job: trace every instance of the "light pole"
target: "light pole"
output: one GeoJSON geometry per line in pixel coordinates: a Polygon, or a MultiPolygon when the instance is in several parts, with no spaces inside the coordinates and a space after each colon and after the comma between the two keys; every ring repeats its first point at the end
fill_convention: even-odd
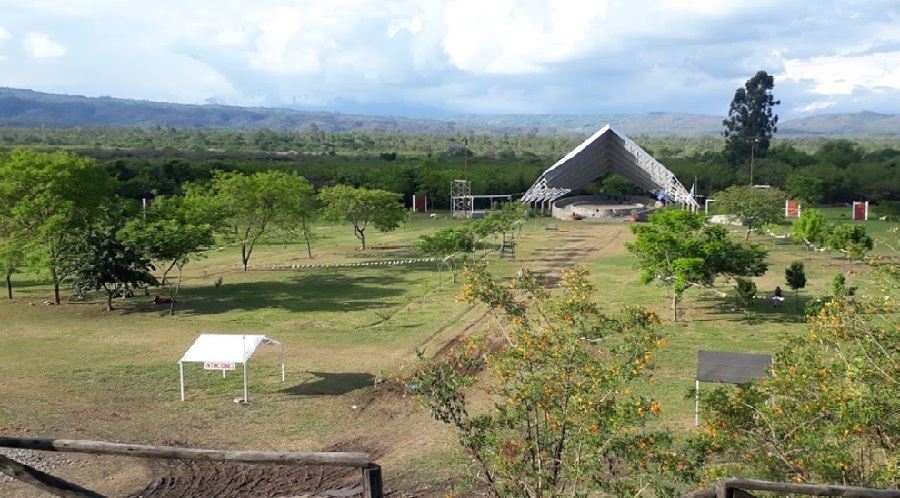
{"type": "Polygon", "coordinates": [[[751,188],[754,184],[753,179],[753,171],[755,155],[755,145],[759,142],[759,138],[756,136],[751,144],[751,151],[750,174],[750,184],[751,188]]]}
{"type": "Polygon", "coordinates": [[[468,152],[467,148],[468,142],[468,137],[462,137],[457,140],[463,143],[464,166],[464,179],[468,181],[467,174],[468,174],[467,167],[467,160],[468,152]]]}
{"type": "Polygon", "coordinates": [[[468,179],[468,169],[467,165],[468,151],[468,136],[458,137],[457,140],[463,144],[464,168],[464,180],[468,186],[469,191],[465,200],[465,212],[466,210],[465,218],[470,218],[474,210],[474,199],[471,194],[471,185],[468,179]]]}

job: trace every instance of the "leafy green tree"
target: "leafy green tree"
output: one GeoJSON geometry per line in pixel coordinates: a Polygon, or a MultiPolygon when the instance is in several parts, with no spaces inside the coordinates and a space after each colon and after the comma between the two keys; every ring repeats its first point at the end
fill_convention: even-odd
{"type": "Polygon", "coordinates": [[[365,231],[370,224],[380,231],[386,232],[396,230],[408,217],[408,213],[400,200],[400,195],[396,193],[374,189],[356,188],[344,185],[323,188],[319,194],[319,198],[323,205],[323,218],[328,219],[348,222],[353,225],[355,235],[360,242],[362,251],[366,249],[366,238],[365,231]]]}
{"type": "Polygon", "coordinates": [[[873,210],[876,214],[884,219],[894,221],[900,220],[900,201],[894,201],[882,200],[873,210]]]}
{"type": "Polygon", "coordinates": [[[465,254],[475,245],[475,236],[470,226],[461,226],[459,227],[450,227],[439,230],[431,235],[421,235],[419,243],[417,247],[419,251],[439,258],[438,264],[439,276],[439,290],[442,289],[441,270],[445,265],[452,275],[453,283],[456,283],[456,274],[454,270],[453,258],[458,254],[465,254]]]}
{"type": "MultiPolygon", "coordinates": [[[[492,210],[482,219],[478,220],[471,220],[471,226],[474,233],[480,241],[492,236],[499,236],[505,244],[515,239],[514,235],[515,230],[524,224],[525,216],[525,207],[522,203],[510,203],[496,204],[492,210]]],[[[471,250],[475,250],[474,244],[471,250]]]]}
{"type": "Polygon", "coordinates": [[[840,224],[833,229],[829,235],[827,242],[830,247],[845,253],[848,262],[863,260],[867,251],[873,250],[874,244],[873,239],[867,235],[865,226],[861,224],[840,224]]]}
{"type": "Polygon", "coordinates": [[[825,142],[818,150],[815,155],[821,162],[834,165],[841,169],[847,169],[850,165],[859,163],[863,160],[864,153],[863,149],[855,143],[849,140],[843,139],[836,139],[825,142]]]}
{"type": "Polygon", "coordinates": [[[761,276],[767,271],[766,249],[758,245],[735,242],[730,238],[726,229],[721,226],[706,224],[704,216],[681,209],[666,209],[649,216],[649,223],[632,225],[631,230],[636,236],[635,242],[626,243],[626,248],[637,257],[637,266],[641,271],[640,281],[645,284],[656,282],[664,286],[672,299],[673,317],[678,320],[678,302],[686,289],[695,285],[711,285],[717,276],[761,276]]]}
{"type": "Polygon", "coordinates": [[[747,229],[745,240],[748,240],[751,233],[754,229],[759,229],[770,224],[776,224],[784,219],[784,204],[785,196],[783,191],[775,188],[758,188],[751,186],[733,186],[712,195],[716,202],[712,204],[714,212],[736,216],[747,229]]]}
{"type": "Polygon", "coordinates": [[[789,267],[785,269],[785,282],[791,289],[795,291],[796,299],[796,306],[799,310],[799,290],[806,287],[807,279],[804,264],[802,261],[793,261],[789,267]]]}
{"type": "Polygon", "coordinates": [[[24,262],[25,255],[21,246],[17,241],[8,237],[0,238],[0,272],[2,272],[5,278],[9,299],[13,299],[12,280],[12,275],[19,271],[24,262]]]}
{"type": "Polygon", "coordinates": [[[790,198],[796,200],[805,208],[821,202],[824,198],[824,183],[821,179],[813,177],[796,174],[792,174],[787,177],[785,187],[787,193],[790,198]]]}
{"type": "Polygon", "coordinates": [[[825,244],[833,228],[832,224],[822,212],[811,208],[802,210],[801,216],[792,223],[792,235],[793,239],[799,242],[804,242],[807,248],[807,259],[813,246],[821,246],[825,244]]]}
{"type": "Polygon", "coordinates": [[[897,316],[897,297],[900,293],[900,272],[894,263],[876,269],[878,281],[860,300],[837,297],[810,317],[807,333],[785,337],[784,346],[775,356],[770,377],[731,389],[718,389],[704,395],[703,399],[711,415],[693,441],[714,457],[707,467],[707,472],[716,476],[735,475],[773,480],[861,486],[873,488],[897,488],[900,459],[896,437],[900,432],[900,335],[897,316]]]}
{"type": "Polygon", "coordinates": [[[726,139],[724,156],[730,165],[735,166],[747,164],[755,158],[766,157],[773,134],[777,132],[778,117],[774,112],[774,107],[781,102],[773,98],[774,78],[763,71],[759,71],[755,76],[747,81],[743,88],[737,89],[730,105],[727,119],[723,120],[724,130],[723,134],[726,139]]]}
{"type": "Polygon", "coordinates": [[[800,149],[793,143],[789,142],[780,142],[772,145],[767,153],[767,157],[780,161],[794,169],[814,164],[818,161],[815,157],[800,149]]]}
{"type": "Polygon", "coordinates": [[[54,303],[60,304],[60,285],[66,276],[63,270],[69,256],[68,249],[75,247],[71,242],[73,236],[88,225],[112,190],[113,180],[91,159],[64,151],[45,153],[18,148],[13,150],[0,159],[0,216],[3,220],[3,225],[10,230],[10,236],[21,242],[28,260],[36,269],[48,271],[54,286],[54,303]]]}
{"type": "Polygon", "coordinates": [[[832,280],[831,287],[832,294],[831,299],[849,299],[855,295],[857,287],[853,286],[848,286],[847,283],[846,276],[842,274],[836,274],[832,280]]]}
{"type": "Polygon", "coordinates": [[[253,251],[257,243],[265,236],[280,229],[288,231],[293,230],[298,226],[307,233],[311,230],[309,221],[312,217],[313,205],[313,189],[306,179],[297,174],[271,170],[249,175],[237,172],[215,172],[212,180],[211,189],[219,207],[227,213],[230,229],[230,235],[241,245],[241,258],[242,268],[246,271],[253,251]]]}
{"type": "MultiPolygon", "coordinates": [[[[591,298],[595,289],[583,267],[563,270],[563,282],[553,294],[531,272],[509,285],[496,280],[482,264],[468,268],[461,300],[486,303],[502,324],[488,336],[471,338],[445,356],[431,360],[420,353],[420,364],[412,380],[420,400],[436,419],[452,426],[490,496],[536,498],[587,495],[601,487],[625,489],[627,479],[610,476],[610,465],[626,475],[633,470],[623,448],[637,445],[643,434],[638,431],[647,418],[662,411],[659,404],[633,392],[648,380],[653,355],[664,344],[655,329],[658,319],[652,311],[628,306],[617,316],[606,316],[591,298]]],[[[639,494],[632,487],[627,494],[639,494]]]]}
{"type": "Polygon", "coordinates": [[[631,182],[616,174],[610,174],[605,176],[602,180],[601,192],[608,194],[635,195],[643,195],[646,191],[638,187],[631,182]]]}
{"type": "Polygon", "coordinates": [[[171,198],[159,197],[156,201],[147,218],[131,220],[123,230],[122,238],[158,263],[159,267],[163,268],[161,284],[168,288],[169,314],[174,315],[176,304],[182,281],[183,269],[190,261],[203,257],[205,252],[214,242],[214,229],[210,219],[197,210],[185,198],[175,197],[171,198]],[[178,272],[174,281],[168,276],[173,268],[178,272]]]}
{"type": "Polygon", "coordinates": [[[113,311],[113,297],[125,289],[132,289],[159,284],[151,272],[153,267],[149,258],[143,254],[135,247],[128,245],[121,240],[119,233],[124,222],[123,218],[116,217],[114,213],[108,213],[97,222],[83,231],[73,242],[74,247],[66,264],[66,272],[71,280],[75,298],[81,298],[91,291],[105,290],[107,297],[107,311],[113,311]]]}
{"type": "Polygon", "coordinates": [[[291,233],[297,233],[303,237],[307,250],[308,259],[313,259],[311,248],[312,241],[316,239],[315,226],[315,221],[319,218],[321,206],[318,198],[312,185],[308,181],[297,185],[294,199],[293,224],[285,227],[285,231],[291,233]]]}
{"type": "Polygon", "coordinates": [[[746,315],[748,323],[750,323],[750,309],[757,293],[757,286],[750,278],[738,277],[735,280],[735,284],[736,298],[738,306],[743,309],[746,315]]]}
{"type": "Polygon", "coordinates": [[[870,204],[877,204],[877,207],[894,199],[900,199],[900,158],[888,161],[878,162],[865,162],[850,169],[847,174],[858,182],[854,190],[857,199],[861,197],[870,201],[870,204]]]}

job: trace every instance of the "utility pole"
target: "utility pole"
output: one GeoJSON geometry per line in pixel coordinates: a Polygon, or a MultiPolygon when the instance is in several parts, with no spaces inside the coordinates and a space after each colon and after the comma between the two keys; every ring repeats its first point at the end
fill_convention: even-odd
{"type": "Polygon", "coordinates": [[[468,142],[469,138],[466,136],[458,138],[458,141],[461,141],[463,143],[464,165],[464,180],[468,180],[467,160],[468,152],[468,142]]]}
{"type": "Polygon", "coordinates": [[[755,154],[755,145],[759,142],[759,138],[756,136],[751,144],[751,151],[750,174],[750,186],[752,187],[754,184],[753,177],[753,173],[755,154]]]}

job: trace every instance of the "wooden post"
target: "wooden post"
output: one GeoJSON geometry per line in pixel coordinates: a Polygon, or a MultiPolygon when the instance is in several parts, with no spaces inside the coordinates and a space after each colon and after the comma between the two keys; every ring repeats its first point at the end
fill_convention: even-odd
{"type": "Polygon", "coordinates": [[[381,468],[378,464],[371,463],[370,464],[362,468],[363,478],[363,498],[383,498],[383,486],[381,468]]]}
{"type": "Polygon", "coordinates": [[[715,484],[714,488],[716,493],[716,498],[731,498],[727,484],[723,482],[720,482],[715,484]]]}
{"type": "Polygon", "coordinates": [[[1,472],[53,495],[65,498],[106,498],[105,496],[88,489],[82,487],[18,462],[0,454],[0,472],[1,472]]]}
{"type": "MultiPolygon", "coordinates": [[[[177,459],[234,462],[260,464],[305,465],[325,465],[358,467],[362,469],[364,498],[384,498],[381,467],[370,460],[370,455],[366,453],[332,452],[231,451],[227,450],[196,449],[165,446],[138,445],[97,441],[38,438],[0,437],[0,447],[17,448],[32,450],[102,454],[162,459],[177,459]]],[[[0,455],[0,471],[52,494],[66,498],[107,498],[102,495],[37,470],[0,455]]]]}
{"type": "Polygon", "coordinates": [[[738,488],[743,490],[766,491],[784,494],[801,494],[813,496],[833,496],[863,498],[900,498],[900,491],[893,489],[878,489],[849,486],[822,484],[790,483],[773,482],[741,478],[725,478],[723,484],[732,490],[738,488]]]}
{"type": "Polygon", "coordinates": [[[369,464],[371,460],[368,453],[332,452],[298,452],[221,450],[185,448],[165,446],[140,445],[82,440],[0,437],[0,447],[16,448],[47,451],[88,453],[164,459],[178,459],[216,461],[225,461],[241,463],[294,465],[327,465],[351,467],[361,467],[369,464]]]}

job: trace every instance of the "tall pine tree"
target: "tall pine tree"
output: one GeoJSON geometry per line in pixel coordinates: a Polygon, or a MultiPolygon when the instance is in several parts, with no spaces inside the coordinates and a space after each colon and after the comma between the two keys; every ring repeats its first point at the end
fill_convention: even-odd
{"type": "Polygon", "coordinates": [[[755,76],[747,81],[743,88],[738,88],[731,103],[727,119],[723,120],[724,130],[723,134],[726,139],[724,157],[728,164],[734,167],[752,167],[753,159],[765,157],[770,145],[770,141],[777,128],[778,117],[773,111],[775,105],[779,105],[780,101],[774,99],[772,92],[774,85],[774,79],[764,71],[759,71],[755,76]]]}

